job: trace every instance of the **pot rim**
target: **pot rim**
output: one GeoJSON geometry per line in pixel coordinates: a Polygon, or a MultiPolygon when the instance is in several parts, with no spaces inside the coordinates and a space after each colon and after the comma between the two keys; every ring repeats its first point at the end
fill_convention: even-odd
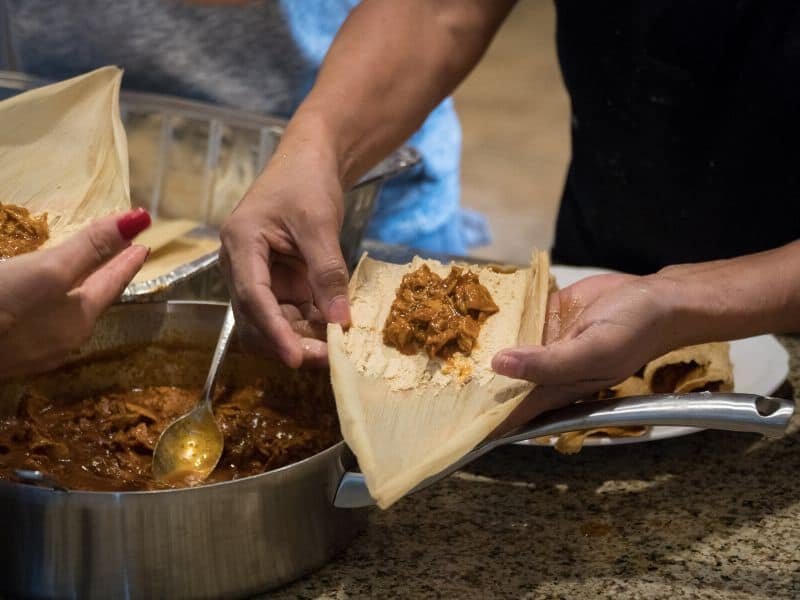
{"type": "Polygon", "coordinates": [[[319,461],[327,460],[329,455],[337,455],[345,444],[343,440],[328,448],[299,461],[262,473],[225,481],[188,487],[151,490],[102,491],[62,489],[52,487],[45,484],[37,485],[9,480],[0,480],[0,489],[9,487],[18,488],[78,496],[118,498],[136,496],[148,496],[172,493],[185,493],[209,490],[241,483],[250,483],[257,479],[276,478],[293,469],[298,470],[304,465],[319,461]]]}
{"type": "MultiPolygon", "coordinates": [[[[330,455],[338,454],[346,445],[343,439],[335,444],[323,450],[298,461],[258,474],[225,481],[189,487],[151,490],[105,491],[57,489],[45,484],[38,485],[8,480],[0,480],[0,488],[15,487],[21,487],[25,489],[36,489],[64,494],[97,497],[111,497],[146,496],[171,493],[187,493],[200,490],[208,490],[263,478],[278,477],[293,469],[298,469],[302,466],[313,462],[327,460],[330,455]]],[[[139,310],[146,306],[160,305],[164,307],[165,312],[169,312],[172,305],[200,305],[226,307],[227,303],[218,301],[198,300],[168,300],[163,302],[135,304],[122,303],[113,305],[110,310],[130,310],[135,306],[139,310]]]]}

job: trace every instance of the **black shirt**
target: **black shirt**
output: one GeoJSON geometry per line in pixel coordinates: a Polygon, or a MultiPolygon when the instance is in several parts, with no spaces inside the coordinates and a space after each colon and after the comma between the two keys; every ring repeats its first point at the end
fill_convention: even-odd
{"type": "Polygon", "coordinates": [[[558,219],[553,257],[558,263],[596,265],[637,273],[651,272],[665,265],[729,257],[776,247],[800,237],[800,0],[613,0],[609,2],[557,0],[557,38],[560,63],[572,105],[572,157],[558,219]]]}

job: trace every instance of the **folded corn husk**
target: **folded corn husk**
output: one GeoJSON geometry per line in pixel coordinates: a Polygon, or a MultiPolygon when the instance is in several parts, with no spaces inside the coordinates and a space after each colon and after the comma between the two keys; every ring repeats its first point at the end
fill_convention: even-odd
{"type": "Polygon", "coordinates": [[[417,258],[409,265],[395,265],[363,258],[353,275],[350,286],[352,324],[346,333],[337,325],[328,326],[328,341],[332,380],[343,436],[357,457],[369,491],[380,507],[386,508],[428,477],[440,472],[476,446],[510,414],[533,388],[533,384],[497,375],[490,367],[492,356],[501,349],[521,344],[541,344],[549,280],[549,262],[546,253],[535,252],[530,268],[507,272],[487,267],[470,267],[489,290],[500,310],[483,324],[476,348],[469,358],[458,355],[449,361],[431,359],[424,353],[408,356],[383,344],[382,329],[402,277],[425,263],[440,276],[446,276],[451,266],[417,258]]]}
{"type": "Polygon", "coordinates": [[[125,134],[119,111],[119,93],[122,71],[114,67],[105,67],[78,77],[29,91],[0,102],[0,202],[26,207],[32,214],[47,213],[50,236],[47,245],[57,244],[95,217],[130,208],[128,158],[125,134]]]}
{"type": "Polygon", "coordinates": [[[653,393],[685,393],[704,390],[725,392],[733,390],[733,368],[729,354],[730,346],[725,342],[717,342],[686,347],[671,352],[648,363],[643,374],[645,383],[653,393]]]}
{"type": "MultiPolygon", "coordinates": [[[[666,354],[652,361],[645,366],[642,377],[633,376],[613,387],[603,397],[620,398],[630,396],[658,393],[687,393],[697,391],[715,391],[724,392],[733,390],[733,368],[729,354],[729,344],[717,342],[685,347],[666,354]]],[[[579,452],[588,437],[601,435],[611,438],[642,436],[651,428],[647,427],[612,427],[569,432],[557,436],[555,447],[560,453],[573,454],[579,452]]],[[[536,438],[537,443],[548,444],[552,442],[549,437],[536,438]]]]}

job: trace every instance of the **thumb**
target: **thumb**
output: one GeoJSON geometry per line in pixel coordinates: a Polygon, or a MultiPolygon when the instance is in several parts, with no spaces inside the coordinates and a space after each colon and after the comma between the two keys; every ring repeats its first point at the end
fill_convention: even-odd
{"type": "Polygon", "coordinates": [[[320,233],[320,238],[309,240],[299,246],[306,263],[309,280],[315,304],[327,322],[349,325],[350,321],[350,311],[348,297],[348,271],[339,245],[338,236],[329,232],[320,233]]]}
{"type": "Polygon", "coordinates": [[[88,276],[80,287],[82,299],[91,318],[95,319],[113,303],[118,299],[148,257],[149,249],[140,245],[135,245],[124,250],[88,276]]]}
{"type": "Polygon", "coordinates": [[[493,357],[492,368],[499,374],[514,378],[530,380],[538,385],[556,385],[569,384],[593,379],[598,370],[598,364],[604,362],[604,349],[597,344],[589,340],[587,336],[579,336],[574,338],[558,341],[545,346],[531,346],[503,350],[493,357]]]}

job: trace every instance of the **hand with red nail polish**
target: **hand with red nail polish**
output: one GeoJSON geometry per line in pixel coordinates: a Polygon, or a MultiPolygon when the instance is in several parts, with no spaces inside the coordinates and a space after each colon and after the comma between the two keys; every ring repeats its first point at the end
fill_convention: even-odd
{"type": "Polygon", "coordinates": [[[121,215],[111,215],[98,219],[59,245],[19,256],[0,262],[0,378],[49,370],[59,365],[70,352],[78,348],[91,335],[96,319],[118,298],[145,261],[149,249],[131,244],[131,240],[150,225],[150,216],[143,209],[135,209],[121,215]]]}
{"type": "Polygon", "coordinates": [[[128,241],[132,240],[140,233],[149,227],[151,223],[151,219],[149,214],[144,208],[136,208],[124,214],[117,219],[117,228],[123,240],[128,241]]]}

